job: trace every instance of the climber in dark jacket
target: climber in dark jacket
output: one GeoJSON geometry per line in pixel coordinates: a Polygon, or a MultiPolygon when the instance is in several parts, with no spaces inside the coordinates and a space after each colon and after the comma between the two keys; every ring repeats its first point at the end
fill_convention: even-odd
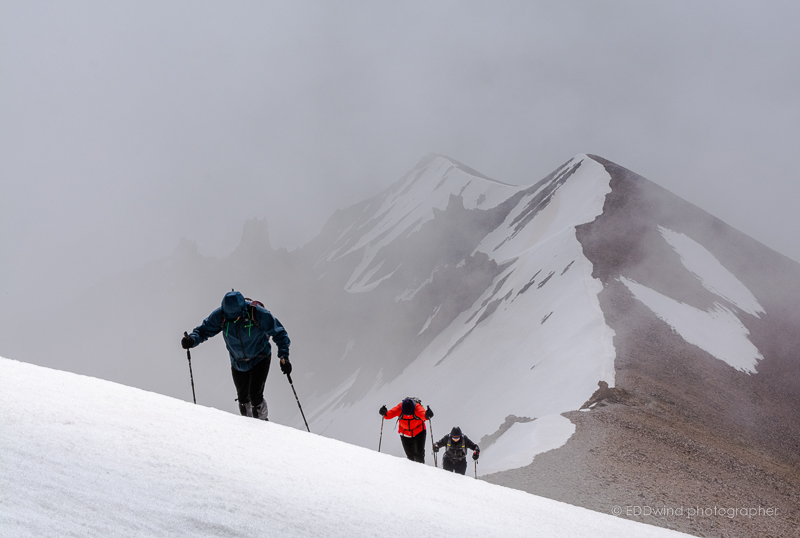
{"type": "Polygon", "coordinates": [[[293,367],[289,361],[289,350],[290,340],[286,331],[279,321],[259,303],[246,300],[240,292],[232,291],[224,296],[221,307],[215,310],[197,327],[181,340],[182,348],[189,349],[222,332],[231,361],[233,379],[237,392],[240,414],[267,421],[268,408],[263,393],[271,361],[271,349],[269,337],[275,342],[282,372],[287,375],[291,373],[293,367]]]}
{"type": "Polygon", "coordinates": [[[450,433],[433,445],[434,452],[438,452],[441,447],[447,447],[443,459],[443,470],[454,472],[465,475],[467,466],[467,449],[473,450],[473,460],[479,459],[480,450],[479,446],[470,440],[467,436],[463,435],[460,427],[454,427],[450,433]]]}

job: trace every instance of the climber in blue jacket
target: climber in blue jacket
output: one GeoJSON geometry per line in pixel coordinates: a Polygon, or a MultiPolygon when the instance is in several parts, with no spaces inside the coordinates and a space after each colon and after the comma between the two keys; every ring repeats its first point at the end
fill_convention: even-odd
{"type": "Polygon", "coordinates": [[[267,420],[268,409],[263,394],[271,360],[271,347],[269,341],[270,336],[278,348],[277,354],[282,372],[287,375],[292,371],[289,355],[290,340],[284,326],[259,302],[245,299],[240,292],[230,291],[224,296],[221,306],[213,311],[204,321],[189,334],[183,337],[181,344],[183,348],[189,349],[222,332],[230,356],[233,381],[237,392],[240,413],[244,416],[267,420]]]}

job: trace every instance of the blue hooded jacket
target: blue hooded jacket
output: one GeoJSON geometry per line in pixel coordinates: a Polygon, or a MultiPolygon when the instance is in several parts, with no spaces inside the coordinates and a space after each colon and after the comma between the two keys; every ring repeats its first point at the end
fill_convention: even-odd
{"type": "Polygon", "coordinates": [[[256,305],[251,307],[240,292],[233,291],[226,294],[220,307],[213,311],[190,335],[194,347],[221,332],[222,332],[230,356],[232,367],[239,371],[248,371],[264,359],[271,355],[270,336],[278,347],[278,356],[288,358],[290,341],[287,332],[278,320],[266,309],[256,305]]]}

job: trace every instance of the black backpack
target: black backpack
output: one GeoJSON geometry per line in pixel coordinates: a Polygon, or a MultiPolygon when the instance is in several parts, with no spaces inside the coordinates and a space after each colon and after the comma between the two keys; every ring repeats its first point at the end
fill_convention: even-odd
{"type": "Polygon", "coordinates": [[[460,441],[456,444],[451,444],[453,443],[452,438],[448,437],[446,453],[449,457],[451,459],[455,461],[466,459],[467,455],[466,441],[465,437],[462,432],[460,441]]]}

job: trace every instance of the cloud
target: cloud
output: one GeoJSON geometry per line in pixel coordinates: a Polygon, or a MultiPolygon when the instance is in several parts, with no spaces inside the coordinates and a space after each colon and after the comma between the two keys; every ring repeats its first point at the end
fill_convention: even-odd
{"type": "Polygon", "coordinates": [[[448,155],[498,180],[519,184],[534,182],[577,153],[596,152],[644,175],[783,253],[800,260],[800,249],[787,230],[798,228],[793,158],[800,110],[800,68],[792,56],[798,45],[796,5],[731,5],[720,2],[627,3],[456,2],[383,4],[359,2],[273,3],[140,2],[129,4],[82,1],[62,5],[42,2],[4,3],[0,14],[0,247],[3,251],[0,318],[25,307],[30,291],[62,301],[103,277],[169,253],[181,237],[195,239],[202,253],[223,257],[235,247],[245,218],[267,217],[274,245],[296,247],[312,238],[333,211],[376,194],[430,151],[448,155]]]}

